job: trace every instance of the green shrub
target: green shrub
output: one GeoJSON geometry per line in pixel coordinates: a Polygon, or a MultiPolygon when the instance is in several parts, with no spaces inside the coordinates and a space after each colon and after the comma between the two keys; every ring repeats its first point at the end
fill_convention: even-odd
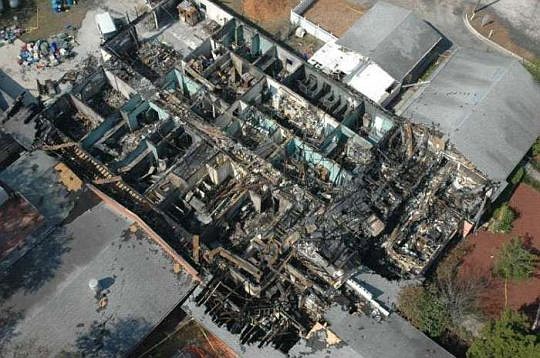
{"type": "Polygon", "coordinates": [[[517,216],[514,210],[506,203],[505,203],[495,210],[489,226],[489,230],[496,233],[507,233],[511,231],[513,222],[517,216]]]}
{"type": "Polygon", "coordinates": [[[411,321],[411,323],[431,337],[435,338],[440,337],[450,324],[449,313],[441,300],[435,287],[424,288],[425,287],[419,286],[405,288],[401,291],[398,304],[400,312],[411,321]]]}
{"type": "Polygon", "coordinates": [[[532,75],[535,80],[540,82],[540,59],[537,59],[525,64],[525,66],[527,69],[532,75]]]}
{"type": "Polygon", "coordinates": [[[540,156],[540,136],[535,142],[532,147],[532,155],[535,156],[540,156]]]}
{"type": "Polygon", "coordinates": [[[510,179],[511,184],[515,185],[519,184],[525,175],[525,169],[522,167],[520,167],[520,168],[516,170],[510,179]]]}

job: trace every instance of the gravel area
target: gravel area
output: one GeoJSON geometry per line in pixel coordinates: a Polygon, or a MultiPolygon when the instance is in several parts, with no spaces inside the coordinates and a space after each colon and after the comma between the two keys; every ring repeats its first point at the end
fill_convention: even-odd
{"type": "Polygon", "coordinates": [[[306,18],[314,23],[319,25],[326,30],[332,33],[336,36],[342,36],[365,12],[365,8],[358,6],[352,6],[350,0],[318,0],[302,15],[306,18]]]}

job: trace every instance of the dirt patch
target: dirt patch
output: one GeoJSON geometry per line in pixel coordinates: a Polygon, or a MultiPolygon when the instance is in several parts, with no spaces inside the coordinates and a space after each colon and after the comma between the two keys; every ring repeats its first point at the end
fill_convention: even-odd
{"type": "Polygon", "coordinates": [[[311,35],[306,33],[303,38],[299,38],[293,34],[285,41],[288,45],[297,50],[300,55],[306,60],[310,58],[314,53],[324,45],[324,42],[323,42],[311,35]]]}
{"type": "Polygon", "coordinates": [[[340,38],[365,12],[366,9],[358,5],[354,5],[345,0],[317,0],[303,15],[304,17],[340,38]]]}
{"type": "MultiPolygon", "coordinates": [[[[519,217],[514,221],[512,231],[507,234],[496,234],[485,231],[481,231],[474,235],[467,237],[466,242],[471,249],[464,259],[459,273],[465,278],[484,277],[488,281],[487,287],[480,294],[480,307],[487,316],[493,318],[498,317],[505,304],[504,289],[504,280],[492,276],[492,269],[498,252],[502,245],[507,242],[513,237],[520,236],[524,238],[526,244],[531,251],[540,252],[540,221],[538,217],[540,205],[540,193],[525,184],[520,184],[510,201],[510,206],[519,213],[519,217]]],[[[513,309],[522,311],[532,319],[539,303],[540,281],[540,264],[533,277],[527,280],[508,283],[508,306],[513,309]]]]}
{"type": "Polygon", "coordinates": [[[244,0],[240,13],[247,17],[251,20],[271,33],[275,34],[279,33],[284,34],[288,32],[289,26],[290,11],[298,4],[298,0],[244,0]]]}
{"type": "Polygon", "coordinates": [[[279,39],[283,41],[296,50],[307,59],[315,52],[325,44],[307,33],[302,39],[297,37],[293,33],[294,29],[290,23],[290,11],[298,4],[299,0],[224,0],[218,1],[238,14],[247,18],[279,39]]]}
{"type": "Polygon", "coordinates": [[[516,40],[512,36],[511,29],[507,22],[498,16],[496,14],[493,10],[488,9],[477,12],[470,22],[473,27],[482,35],[514,53],[526,59],[531,61],[535,59],[535,57],[540,56],[540,50],[534,51],[534,48],[530,50],[520,46],[516,40]]]}

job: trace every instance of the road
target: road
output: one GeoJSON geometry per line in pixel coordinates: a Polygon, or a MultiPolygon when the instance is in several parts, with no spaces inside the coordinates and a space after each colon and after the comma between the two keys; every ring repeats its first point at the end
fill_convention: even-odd
{"type": "MultiPolygon", "coordinates": [[[[488,49],[488,46],[471,34],[465,26],[463,20],[463,14],[466,7],[478,5],[479,0],[385,0],[385,1],[414,11],[417,15],[430,23],[457,46],[471,48],[488,49]]],[[[480,0],[480,7],[488,5],[502,18],[506,20],[510,26],[510,32],[518,44],[527,48],[540,47],[540,4],[540,0],[480,0]]],[[[350,0],[351,2],[367,6],[374,4],[377,0],[350,0]]]]}

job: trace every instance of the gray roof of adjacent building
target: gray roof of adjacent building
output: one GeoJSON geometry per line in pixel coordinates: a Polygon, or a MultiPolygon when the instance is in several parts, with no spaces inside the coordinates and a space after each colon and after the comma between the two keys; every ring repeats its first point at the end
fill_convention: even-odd
{"type": "Polygon", "coordinates": [[[431,79],[430,84],[420,89],[410,101],[402,115],[416,122],[436,126],[460,152],[491,180],[499,182],[504,182],[527,152],[540,133],[540,86],[517,59],[471,49],[458,49],[431,79]]]}
{"type": "Polygon", "coordinates": [[[38,150],[31,152],[26,152],[19,158],[4,170],[0,174],[0,180],[8,185],[11,189],[22,194],[28,201],[32,203],[51,225],[55,225],[61,222],[69,213],[73,207],[76,194],[69,192],[65,186],[60,182],[58,174],[54,167],[60,162],[43,151],[38,150]]]}
{"type": "Polygon", "coordinates": [[[443,39],[437,31],[409,10],[381,1],[379,1],[357,21],[350,28],[336,43],[371,59],[398,81],[402,81],[408,74],[423,59],[425,55],[443,39]]]}
{"type": "Polygon", "coordinates": [[[453,356],[436,343],[421,332],[400,316],[394,313],[387,318],[379,322],[372,318],[365,315],[352,315],[335,303],[327,312],[325,316],[331,330],[345,342],[349,348],[354,350],[358,356],[365,358],[377,357],[394,358],[448,358],[453,356]]]}
{"type": "Polygon", "coordinates": [[[9,75],[0,68],[0,114],[4,111],[8,109],[14,102],[16,98],[20,95],[24,93],[23,102],[25,105],[29,105],[33,103],[37,103],[35,98],[23,87],[9,76],[9,75]]]}
{"type": "Polygon", "coordinates": [[[1,280],[0,315],[4,324],[0,328],[0,349],[4,356],[14,355],[18,351],[33,352],[37,356],[55,356],[62,352],[83,354],[95,356],[118,356],[128,352],[138,343],[175,307],[191,292],[194,286],[191,276],[184,272],[174,273],[172,260],[140,229],[134,233],[130,228],[132,222],[114,211],[87,189],[83,189],[74,209],[79,215],[72,214],[45,239],[35,246],[12,266],[1,280]],[[90,279],[98,279],[109,301],[105,308],[99,309],[97,300],[89,287],[90,279]]]}

